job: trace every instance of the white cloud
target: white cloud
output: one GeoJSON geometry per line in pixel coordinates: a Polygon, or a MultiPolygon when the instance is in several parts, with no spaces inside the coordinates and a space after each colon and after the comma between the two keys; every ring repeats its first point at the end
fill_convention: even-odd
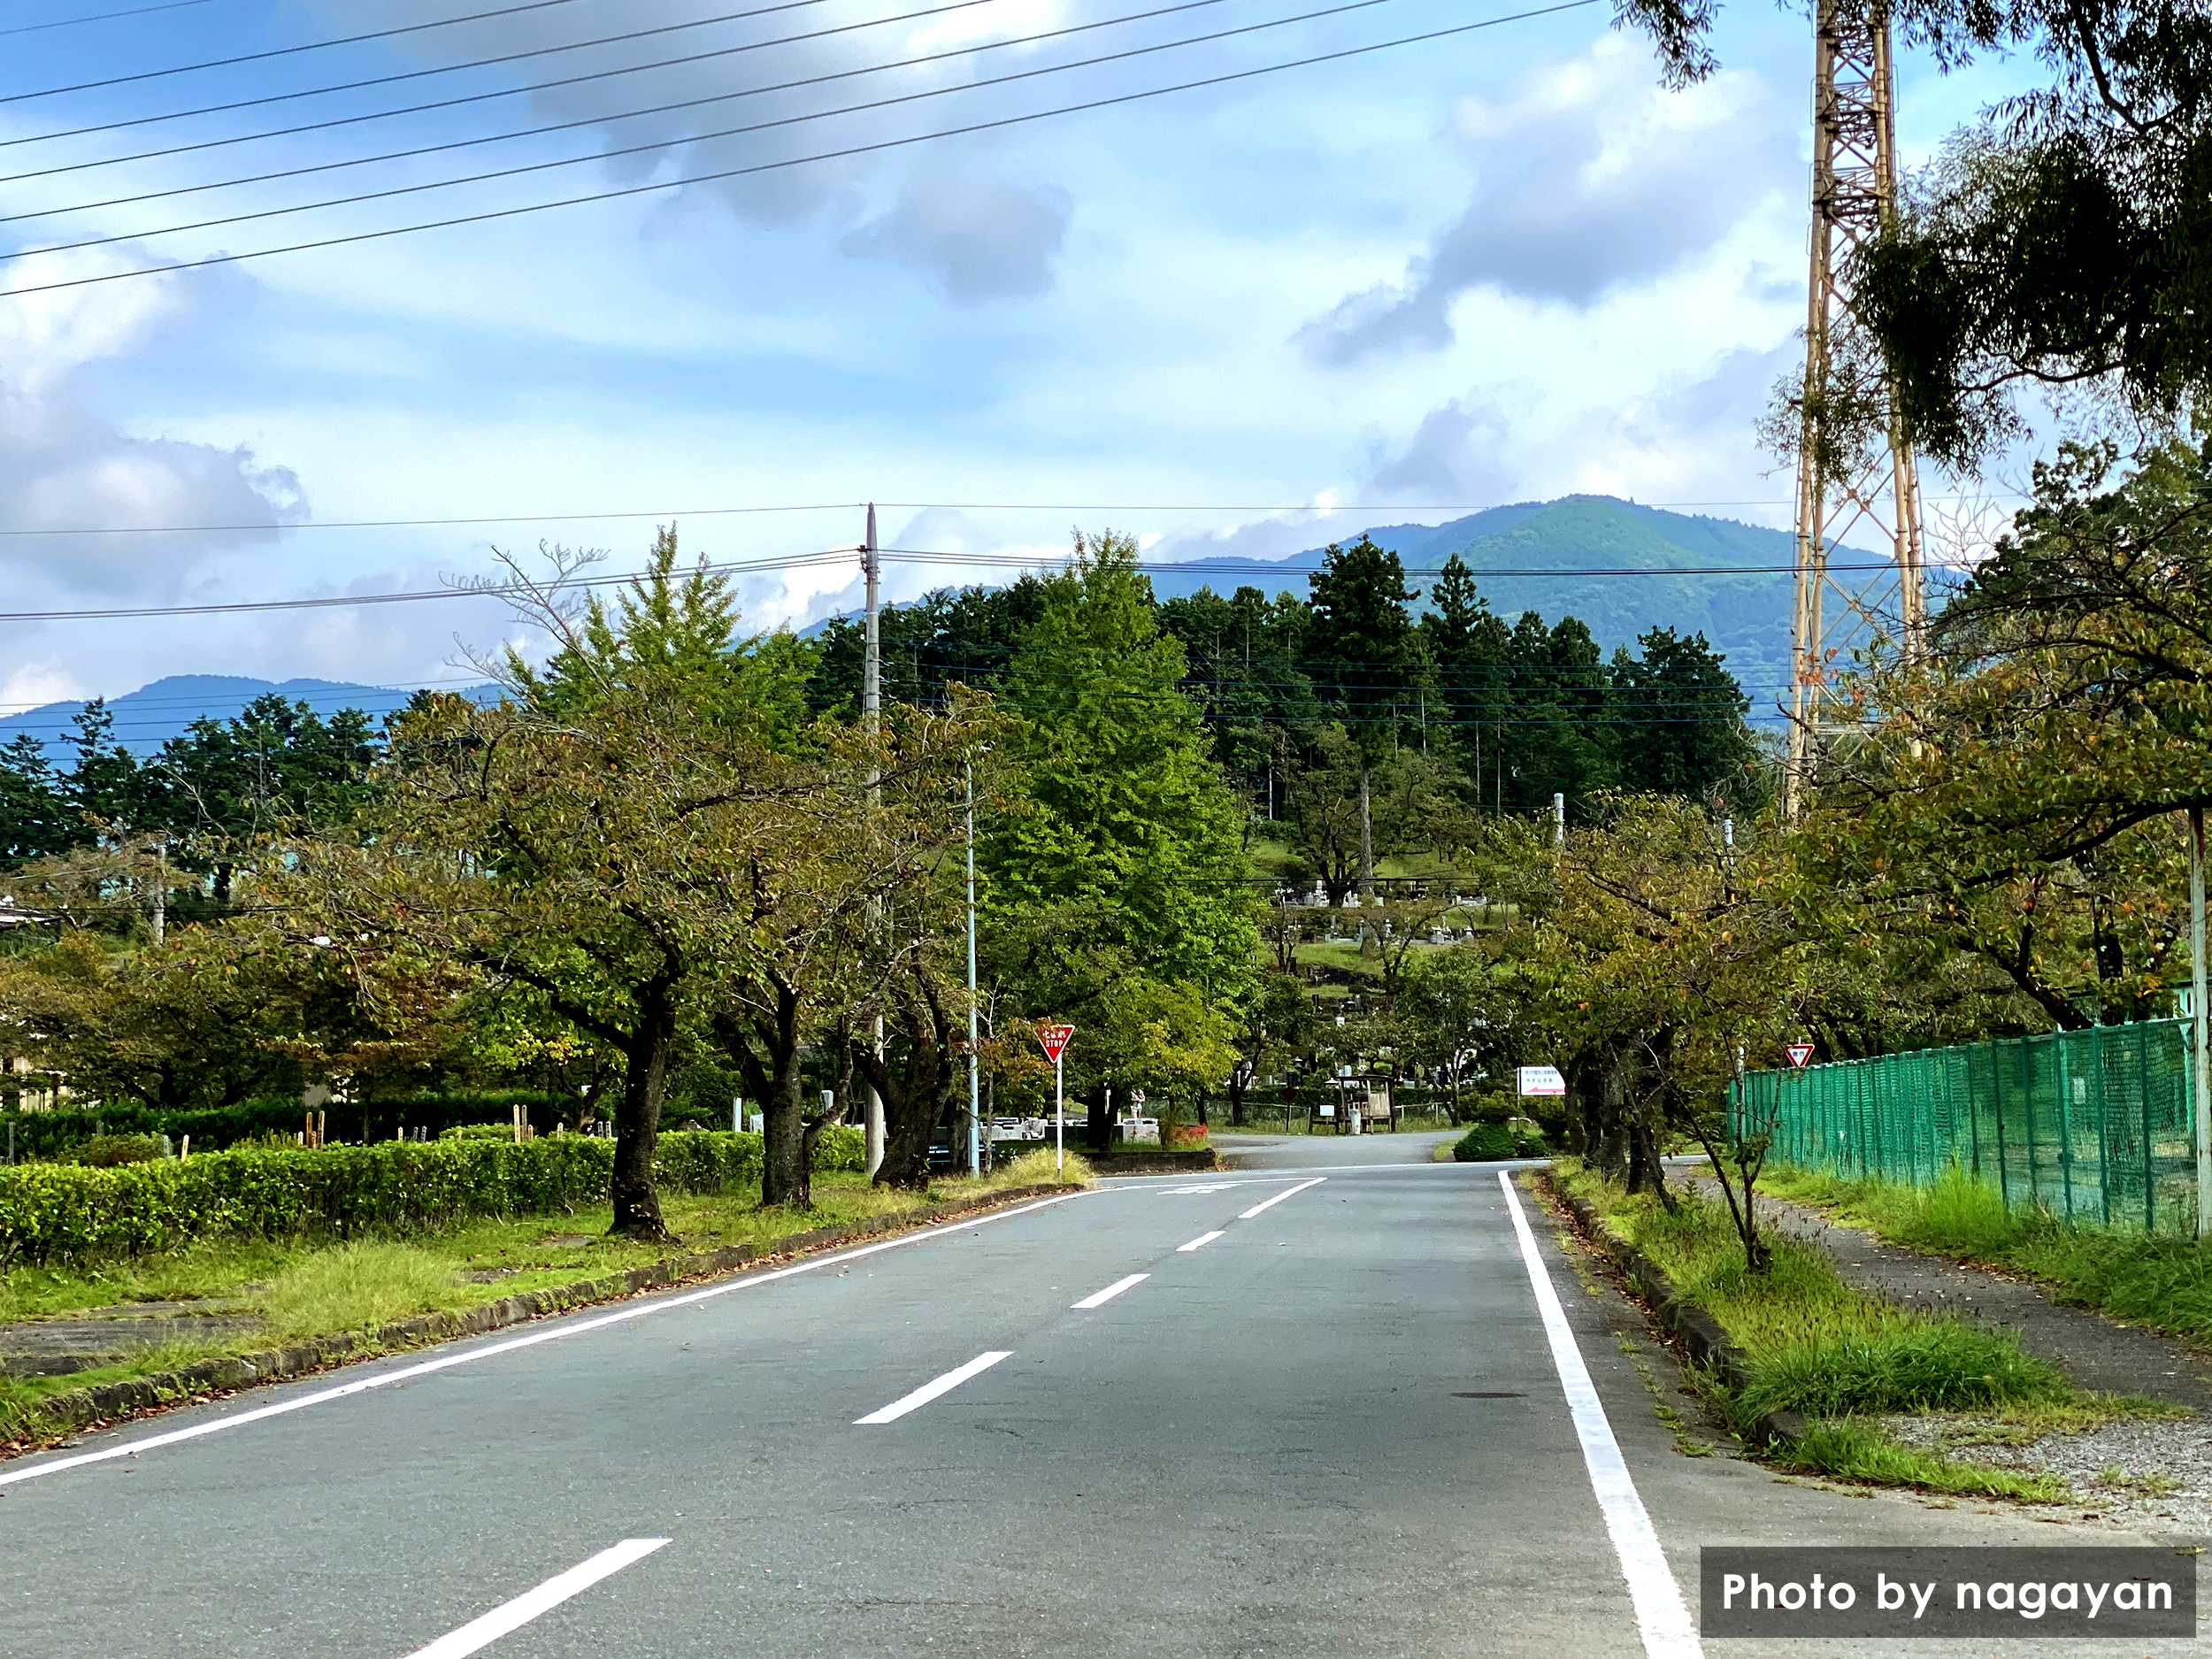
{"type": "MultiPolygon", "coordinates": [[[[54,532],[0,539],[0,568],[36,574],[66,589],[173,591],[204,551],[265,534],[304,507],[299,480],[285,467],[263,465],[249,449],[133,434],[98,411],[82,388],[87,371],[104,360],[139,354],[183,328],[193,310],[196,289],[175,279],[151,279],[40,294],[0,303],[0,521],[15,532],[54,532]],[[242,529],[192,535],[84,534],[88,528],[234,525],[242,529]]],[[[41,280],[94,274],[133,264],[129,253],[58,257],[35,262],[41,280]]]]}
{"type": "Polygon", "coordinates": [[[1314,361],[1334,367],[1391,349],[1437,350],[1454,342],[1453,303],[1475,288],[1585,309],[1619,288],[1662,277],[1708,250],[1798,171],[1793,127],[1754,74],[1734,71],[1679,93],[1663,89],[1647,48],[1624,35],[1606,35],[1580,57],[1527,75],[1505,99],[1463,98],[1455,115],[1455,132],[1472,158],[1477,179],[1467,206],[1409,265],[1403,277],[1349,294],[1301,330],[1300,341],[1314,361]]]}

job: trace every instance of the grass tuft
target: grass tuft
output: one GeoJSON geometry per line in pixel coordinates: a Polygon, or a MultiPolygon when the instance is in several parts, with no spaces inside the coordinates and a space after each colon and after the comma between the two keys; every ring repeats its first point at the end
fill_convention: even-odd
{"type": "Polygon", "coordinates": [[[427,1311],[462,1306],[472,1300],[449,1263],[427,1251],[404,1245],[350,1243],[311,1254],[280,1274],[257,1300],[274,1335],[292,1337],[361,1330],[427,1311]]]}
{"type": "Polygon", "coordinates": [[[1056,1171],[1055,1155],[1049,1148],[1042,1148],[1025,1153],[996,1167],[984,1180],[960,1183],[957,1192],[982,1192],[1058,1182],[1089,1183],[1094,1173],[1087,1160],[1071,1149],[1064,1153],[1064,1171],[1056,1171]]]}
{"type": "Polygon", "coordinates": [[[1784,1408],[1824,1417],[1892,1412],[1962,1411],[2029,1402],[2062,1403],[2071,1400],[2074,1391],[2063,1377],[2047,1363],[2023,1354],[2012,1336],[1953,1323],[1904,1324],[1867,1333],[1816,1338],[1755,1356],[1753,1380],[1744,1394],[1745,1405],[1755,1413],[1784,1408]]]}
{"type": "Polygon", "coordinates": [[[1957,1462],[1899,1445],[1869,1425],[1848,1418],[1815,1423],[1800,1440],[1775,1451],[1772,1460],[1786,1466],[1838,1478],[1957,1494],[2001,1498],[2032,1503],[2068,1502],[2071,1491],[2062,1480],[2047,1474],[2031,1475],[1957,1462]]]}

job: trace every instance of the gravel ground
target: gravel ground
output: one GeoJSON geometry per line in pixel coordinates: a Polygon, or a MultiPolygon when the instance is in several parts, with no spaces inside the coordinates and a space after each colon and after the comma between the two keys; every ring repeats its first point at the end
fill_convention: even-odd
{"type": "Polygon", "coordinates": [[[2112,1528],[2201,1537],[2212,1533],[2212,1424],[2200,1417],[2166,1419],[2125,1417],[2083,1432],[2047,1434],[2020,1444],[2003,1444],[2003,1437],[2019,1431],[1967,1417],[1896,1417],[1883,1418],[1884,1425],[1899,1442],[1985,1465],[2058,1476],[2069,1482],[2078,1502],[2055,1513],[2075,1524],[2101,1522],[2112,1528]]]}

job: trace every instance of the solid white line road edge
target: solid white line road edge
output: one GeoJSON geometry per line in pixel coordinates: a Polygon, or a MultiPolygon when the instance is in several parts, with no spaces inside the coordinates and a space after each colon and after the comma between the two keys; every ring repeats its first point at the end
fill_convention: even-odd
{"type": "Polygon", "coordinates": [[[1177,1253],[1188,1253],[1194,1252],[1207,1244],[1225,1235],[1224,1232],[1217,1230],[1209,1232],[1177,1248],[1177,1253]]]}
{"type": "Polygon", "coordinates": [[[1542,1259],[1508,1171],[1499,1175],[1555,1363],[1561,1380],[1591,1481],[1635,1609],[1645,1652],[1652,1659],[1701,1659],[1701,1647],[1681,1593],[1625,1463],[1542,1259]]]}
{"type": "Polygon", "coordinates": [[[1071,1310],[1083,1310],[1095,1309],[1149,1278],[1149,1273],[1137,1272],[1127,1276],[1071,1305],[1071,1310]]]}
{"type": "Polygon", "coordinates": [[[973,1219],[963,1219],[879,1243],[824,1256],[771,1271],[748,1274],[726,1283],[641,1302],[592,1317],[565,1321],[532,1333],[387,1371],[217,1419],[91,1451],[25,1465],[0,1463],[0,1490],[29,1480],[200,1438],[538,1345],[583,1334],[892,1249],[950,1236],[1089,1195],[1088,1191],[1052,1197],[973,1219]]]}
{"type": "Polygon", "coordinates": [[[1323,1183],[1327,1178],[1324,1176],[1317,1176],[1288,1189],[1240,1213],[1239,1219],[1248,1220],[1256,1217],[1267,1210],[1310,1187],[1323,1183]]]}
{"type": "Polygon", "coordinates": [[[627,1539],[419,1649],[413,1649],[408,1659],[464,1659],[603,1580],[667,1545],[669,1539],[627,1539]]]}
{"type": "Polygon", "coordinates": [[[937,1378],[881,1409],[855,1420],[855,1425],[881,1425],[893,1422],[955,1388],[965,1381],[1011,1356],[1011,1351],[989,1351],[937,1378]]]}

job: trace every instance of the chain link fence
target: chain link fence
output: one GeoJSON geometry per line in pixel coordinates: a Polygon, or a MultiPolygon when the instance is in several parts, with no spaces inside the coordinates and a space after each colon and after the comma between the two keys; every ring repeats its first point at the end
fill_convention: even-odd
{"type": "Polygon", "coordinates": [[[1999,1190],[2009,1208],[2039,1207],[2065,1221],[2193,1237],[2196,1210],[2186,1021],[2160,1020],[1750,1074],[1740,1081],[1735,1105],[1740,1127],[1754,1133],[1771,1121],[1773,1160],[1847,1177],[1929,1187],[1955,1163],[1999,1190]]]}

